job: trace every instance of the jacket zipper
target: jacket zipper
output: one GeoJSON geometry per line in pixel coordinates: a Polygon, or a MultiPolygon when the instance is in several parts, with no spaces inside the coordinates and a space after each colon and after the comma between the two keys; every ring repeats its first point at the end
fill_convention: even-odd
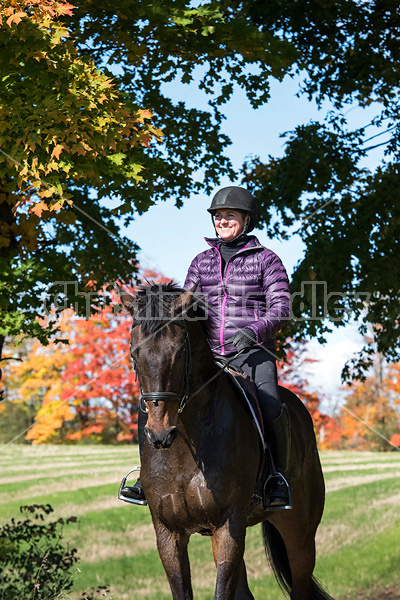
{"type": "MultiPolygon", "coordinates": [[[[221,320],[220,333],[221,355],[225,355],[224,341],[223,336],[225,321],[225,308],[227,299],[227,295],[226,286],[229,272],[231,264],[231,260],[240,253],[248,249],[246,245],[245,247],[238,251],[235,255],[230,258],[226,264],[226,268],[225,283],[224,282],[222,268],[222,256],[220,250],[217,249],[219,255],[220,263],[220,276],[223,289],[224,297],[222,302],[221,311],[221,320]]],[[[263,247],[261,246],[256,246],[256,248],[263,247]]]]}

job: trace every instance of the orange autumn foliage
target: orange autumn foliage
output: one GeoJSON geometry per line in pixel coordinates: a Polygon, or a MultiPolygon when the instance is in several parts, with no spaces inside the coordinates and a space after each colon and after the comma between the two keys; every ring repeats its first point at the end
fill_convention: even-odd
{"type": "MultiPolygon", "coordinates": [[[[137,437],[137,417],[139,390],[129,352],[131,317],[125,313],[115,309],[120,300],[113,291],[111,295],[112,304],[94,310],[88,319],[78,318],[72,309],[63,311],[59,328],[69,344],[53,343],[44,347],[37,343],[32,346],[25,360],[12,368],[10,376],[20,383],[14,395],[18,401],[36,403],[37,409],[33,425],[25,438],[34,443],[76,441],[88,438],[92,441],[115,442],[130,442],[137,437]]],[[[159,275],[148,270],[142,273],[143,278],[151,278],[158,282],[168,281],[159,275]]],[[[100,294],[108,294],[103,289],[100,294]]]]}
{"type": "Polygon", "coordinates": [[[383,358],[377,354],[374,365],[373,372],[364,382],[354,382],[352,391],[347,397],[347,401],[341,411],[340,420],[343,431],[343,435],[347,440],[346,447],[364,450],[390,450],[390,444],[396,445],[396,436],[395,431],[398,425],[400,417],[399,413],[400,403],[400,364],[385,365],[383,358]]]}
{"type": "MultiPolygon", "coordinates": [[[[400,448],[400,433],[396,433],[391,437],[390,442],[393,446],[400,448]]],[[[398,427],[400,428],[400,424],[398,427]]]]}
{"type": "MultiPolygon", "coordinates": [[[[70,358],[67,345],[52,342],[47,346],[43,346],[38,342],[32,344],[28,355],[23,362],[15,363],[10,370],[9,377],[19,382],[19,386],[14,394],[19,402],[24,402],[36,405],[37,409],[35,418],[36,424],[27,432],[26,439],[39,443],[47,440],[53,435],[54,431],[62,427],[65,422],[73,419],[73,414],[69,405],[61,401],[60,397],[63,389],[62,374],[70,358]]],[[[73,314],[70,310],[65,312],[65,318],[61,324],[59,332],[66,337],[70,328],[69,321],[73,314]]]]}

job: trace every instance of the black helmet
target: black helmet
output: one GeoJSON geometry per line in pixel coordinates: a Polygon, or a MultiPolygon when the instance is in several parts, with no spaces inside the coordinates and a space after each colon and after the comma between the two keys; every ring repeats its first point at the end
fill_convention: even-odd
{"type": "Polygon", "coordinates": [[[218,209],[233,209],[243,211],[249,214],[250,218],[250,223],[247,230],[249,233],[257,224],[258,220],[257,205],[256,200],[250,192],[244,188],[236,186],[231,186],[220,189],[213,198],[210,208],[206,209],[213,215],[218,209]]]}

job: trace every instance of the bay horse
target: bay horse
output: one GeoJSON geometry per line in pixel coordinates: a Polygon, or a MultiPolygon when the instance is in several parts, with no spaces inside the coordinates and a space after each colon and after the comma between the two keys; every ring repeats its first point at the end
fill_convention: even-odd
{"type": "Polygon", "coordinates": [[[131,352],[148,416],[140,476],[154,526],[159,554],[170,585],[173,600],[189,600],[193,598],[187,545],[191,535],[197,532],[211,535],[215,562],[217,570],[214,600],[255,600],[248,585],[244,556],[246,527],[261,522],[265,547],[277,581],[292,600],[332,600],[313,576],[315,561],[315,536],[324,508],[324,482],[311,417],[300,399],[285,388],[280,388],[281,400],[287,405],[290,415],[292,444],[288,475],[292,493],[292,509],[280,511],[265,510],[261,504],[253,506],[252,497],[261,461],[259,440],[253,423],[240,397],[240,392],[225,373],[215,363],[205,332],[205,316],[199,309],[199,299],[194,290],[183,290],[173,283],[159,285],[149,282],[132,295],[117,287],[122,304],[133,317],[131,336],[131,352]]]}

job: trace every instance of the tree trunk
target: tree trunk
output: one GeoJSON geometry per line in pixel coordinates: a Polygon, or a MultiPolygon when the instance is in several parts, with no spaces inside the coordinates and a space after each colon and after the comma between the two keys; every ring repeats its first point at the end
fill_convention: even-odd
{"type": "MultiPolygon", "coordinates": [[[[14,199],[8,188],[8,181],[4,178],[0,180],[0,235],[2,243],[0,245],[0,259],[5,268],[9,267],[12,254],[18,247],[18,242],[13,231],[15,223],[15,215],[13,211],[14,199]],[[8,240],[8,244],[4,244],[5,240],[8,240]]],[[[5,313],[10,309],[11,299],[11,290],[2,290],[3,299],[0,308],[0,383],[2,378],[2,371],[1,369],[3,356],[2,353],[4,348],[5,336],[1,329],[1,313],[5,313]]],[[[3,392],[0,392],[0,400],[3,400],[3,392]]]]}

